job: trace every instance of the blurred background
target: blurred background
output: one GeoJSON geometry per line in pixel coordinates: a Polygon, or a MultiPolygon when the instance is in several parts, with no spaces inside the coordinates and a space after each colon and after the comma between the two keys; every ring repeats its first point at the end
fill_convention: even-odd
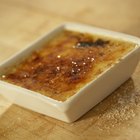
{"type": "Polygon", "coordinates": [[[34,40],[60,24],[68,21],[77,22],[88,24],[95,26],[113,30],[126,33],[133,35],[140,36],[140,1],[138,0],[80,0],[28,0],[30,1],[22,0],[0,0],[0,56],[1,54],[0,61],[1,61],[8,57],[34,40]],[[6,54],[1,53],[7,48],[6,54]]]}

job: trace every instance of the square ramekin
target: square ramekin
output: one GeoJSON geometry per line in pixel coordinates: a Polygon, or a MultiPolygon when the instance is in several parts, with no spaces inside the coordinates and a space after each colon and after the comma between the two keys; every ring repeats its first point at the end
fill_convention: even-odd
{"type": "Polygon", "coordinates": [[[130,52],[126,55],[122,57],[119,61],[115,63],[109,68],[98,76],[97,78],[86,85],[77,93],[65,101],[64,102],[55,100],[46,96],[42,95],[38,93],[18,86],[2,81],[0,81],[0,94],[7,97],[9,99],[14,103],[26,108],[52,117],[66,122],[72,122],[76,120],[97,104],[111,93],[130,77],[134,70],[139,60],[140,56],[140,39],[136,37],[128,35],[107,30],[89,26],[73,23],[67,23],[58,27],[45,35],[18,53],[1,64],[0,65],[0,75],[6,72],[12,66],[21,62],[25,58],[29,55],[35,50],[42,46],[48,40],[57,34],[57,33],[66,29],[93,34],[101,35],[130,42],[137,43],[136,47],[130,52]]]}

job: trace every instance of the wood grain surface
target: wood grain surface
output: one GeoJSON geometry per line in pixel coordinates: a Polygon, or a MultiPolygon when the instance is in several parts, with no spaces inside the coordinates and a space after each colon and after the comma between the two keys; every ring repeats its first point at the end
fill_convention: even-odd
{"type": "MultiPolygon", "coordinates": [[[[140,140],[140,66],[140,62],[136,70],[130,79],[127,81],[107,98],[92,109],[77,121],[73,123],[68,124],[23,108],[13,104],[0,95],[0,140],[66,140],[64,139],[71,140],[140,140]]],[[[69,21],[84,23],[95,26],[126,33],[140,37],[140,1],[138,0],[99,0],[58,0],[60,1],[52,0],[32,0],[28,1],[22,0],[0,0],[0,62],[8,58],[31,43],[39,37],[52,29],[62,23],[69,21]]]]}

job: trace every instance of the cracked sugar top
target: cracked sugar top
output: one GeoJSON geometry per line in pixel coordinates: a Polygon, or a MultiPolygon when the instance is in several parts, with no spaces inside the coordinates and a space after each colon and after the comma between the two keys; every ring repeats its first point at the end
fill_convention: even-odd
{"type": "Polygon", "coordinates": [[[31,55],[24,59],[21,63],[17,65],[12,67],[8,72],[0,76],[0,79],[13,84],[39,93],[59,101],[64,101],[73,95],[77,93],[80,89],[93,80],[100,74],[107,69],[130,51],[135,48],[136,44],[102,36],[87,34],[89,33],[83,33],[66,30],[64,30],[48,41],[38,50],[34,51],[31,55]]]}

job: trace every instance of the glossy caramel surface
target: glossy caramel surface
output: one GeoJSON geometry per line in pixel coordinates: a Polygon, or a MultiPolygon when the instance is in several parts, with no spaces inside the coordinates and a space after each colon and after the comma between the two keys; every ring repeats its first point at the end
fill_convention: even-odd
{"type": "Polygon", "coordinates": [[[133,49],[136,45],[131,43],[116,40],[102,36],[92,35],[86,33],[82,33],[71,31],[66,30],[56,35],[56,36],[52,39],[47,42],[42,48],[33,52],[32,54],[19,64],[11,69],[7,74],[1,75],[0,79],[19,86],[35,91],[39,93],[60,101],[66,101],[69,97],[73,95],[88,83],[96,78],[100,74],[112,65],[123,56],[133,49]]]}

